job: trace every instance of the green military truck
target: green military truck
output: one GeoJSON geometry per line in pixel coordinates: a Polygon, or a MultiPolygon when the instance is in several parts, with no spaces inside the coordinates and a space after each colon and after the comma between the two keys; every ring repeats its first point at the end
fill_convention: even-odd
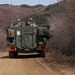
{"type": "Polygon", "coordinates": [[[7,34],[6,40],[7,38],[7,44],[9,53],[9,57],[12,58],[18,56],[18,53],[23,53],[30,52],[28,53],[34,52],[38,52],[41,57],[45,57],[46,43],[46,41],[50,39],[51,36],[52,38],[52,34],[48,25],[40,25],[35,27],[33,26],[26,26],[25,23],[22,23],[22,25],[20,27],[12,26],[11,25],[7,27],[6,28],[6,36],[7,34]]]}

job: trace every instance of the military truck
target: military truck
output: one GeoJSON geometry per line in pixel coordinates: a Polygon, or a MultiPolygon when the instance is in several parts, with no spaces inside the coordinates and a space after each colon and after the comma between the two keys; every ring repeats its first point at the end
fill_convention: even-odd
{"type": "Polygon", "coordinates": [[[18,53],[27,53],[38,52],[39,54],[39,56],[44,57],[45,57],[46,45],[47,40],[48,40],[53,36],[50,30],[50,29],[49,25],[39,25],[35,27],[33,26],[26,26],[26,25],[23,21],[23,24],[22,22],[20,27],[12,26],[14,25],[11,26],[10,24],[7,28],[6,26],[6,32],[7,38],[6,36],[8,50],[9,52],[9,57],[11,58],[19,56],[18,55],[18,53]]]}

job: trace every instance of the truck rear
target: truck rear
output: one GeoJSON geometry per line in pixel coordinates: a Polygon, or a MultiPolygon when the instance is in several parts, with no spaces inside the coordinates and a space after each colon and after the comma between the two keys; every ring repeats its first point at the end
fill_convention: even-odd
{"type": "Polygon", "coordinates": [[[7,44],[9,53],[9,57],[15,57],[19,54],[17,53],[27,53],[38,52],[41,57],[45,57],[46,43],[46,42],[50,37],[49,28],[45,26],[46,27],[42,26],[32,27],[34,26],[30,27],[32,26],[26,26],[24,27],[8,27],[6,28],[7,36],[7,44]]]}

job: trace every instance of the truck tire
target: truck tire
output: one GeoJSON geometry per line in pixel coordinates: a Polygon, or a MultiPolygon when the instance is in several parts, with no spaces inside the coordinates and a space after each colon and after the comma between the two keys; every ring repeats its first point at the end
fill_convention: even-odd
{"type": "Polygon", "coordinates": [[[18,50],[17,52],[18,48],[16,48],[15,55],[16,58],[18,55],[18,50]]]}
{"type": "Polygon", "coordinates": [[[14,52],[14,57],[18,57],[18,52],[14,52]]]}
{"type": "Polygon", "coordinates": [[[14,52],[13,51],[9,51],[9,56],[10,58],[14,58],[14,52]]]}
{"type": "Polygon", "coordinates": [[[9,51],[9,57],[12,58],[17,57],[18,56],[18,52],[9,51]]]}
{"type": "Polygon", "coordinates": [[[45,51],[40,51],[39,53],[40,57],[45,57],[45,51]]]}

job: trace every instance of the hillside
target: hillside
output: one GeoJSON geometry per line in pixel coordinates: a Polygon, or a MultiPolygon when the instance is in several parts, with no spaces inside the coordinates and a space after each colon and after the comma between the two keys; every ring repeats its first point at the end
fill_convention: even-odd
{"type": "Polygon", "coordinates": [[[28,8],[24,7],[24,8],[19,6],[15,6],[7,5],[2,5],[4,6],[0,6],[0,15],[1,19],[0,17],[0,23],[2,26],[2,28],[6,27],[8,24],[9,23],[12,21],[14,21],[19,18],[21,19],[31,14],[32,14],[33,10],[33,9],[28,8]]]}
{"type": "MultiPolygon", "coordinates": [[[[32,17],[37,23],[44,24],[49,24],[52,28],[53,30],[54,28],[54,35],[53,39],[52,39],[49,41],[47,47],[48,45],[48,52],[55,52],[64,54],[65,51],[66,53],[66,55],[71,55],[73,53],[74,55],[74,51],[75,47],[74,48],[75,43],[74,39],[75,35],[71,33],[74,33],[75,30],[73,29],[75,28],[74,23],[74,10],[73,8],[74,4],[73,3],[72,1],[71,4],[69,2],[65,2],[65,0],[58,3],[51,5],[47,6],[39,5],[33,6],[25,5],[17,6],[5,5],[1,5],[0,8],[0,25],[2,30],[1,30],[0,34],[4,34],[2,39],[2,37],[0,37],[1,41],[0,43],[2,43],[5,44],[6,47],[6,45],[4,41],[4,43],[3,42],[5,39],[4,29],[8,24],[9,23],[12,21],[16,21],[17,18],[21,18],[20,19],[25,21],[28,17],[32,17]],[[72,5],[73,5],[72,7],[71,5],[72,5]],[[69,5],[66,5],[67,4],[69,5]],[[2,32],[4,33],[1,33],[2,32]]],[[[2,48],[2,44],[1,45],[2,48]]]]}
{"type": "Polygon", "coordinates": [[[75,13],[75,7],[74,9],[75,5],[74,6],[75,1],[74,0],[70,1],[65,0],[62,2],[60,2],[52,6],[53,5],[48,6],[48,8],[44,11],[50,12],[48,11],[52,12],[52,15],[48,17],[48,21],[51,26],[54,30],[54,38],[49,41],[51,42],[48,42],[48,49],[50,49],[49,52],[51,53],[52,52],[56,54],[57,53],[58,54],[62,53],[64,55],[70,56],[71,55],[75,55],[75,33],[74,35],[75,29],[75,20],[74,22],[75,18],[75,15],[74,17],[75,13]]]}

